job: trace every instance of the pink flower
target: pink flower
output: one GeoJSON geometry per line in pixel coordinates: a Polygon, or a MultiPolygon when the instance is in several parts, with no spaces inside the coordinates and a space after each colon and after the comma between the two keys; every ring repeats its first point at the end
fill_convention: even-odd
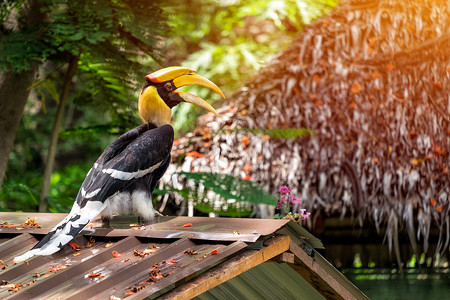
{"type": "Polygon", "coordinates": [[[279,193],[283,194],[281,195],[288,194],[291,192],[291,191],[289,187],[285,186],[281,186],[279,189],[279,193]]]}
{"type": "Polygon", "coordinates": [[[309,216],[309,215],[312,213],[308,212],[307,213],[303,215],[303,220],[306,220],[309,216]]]}

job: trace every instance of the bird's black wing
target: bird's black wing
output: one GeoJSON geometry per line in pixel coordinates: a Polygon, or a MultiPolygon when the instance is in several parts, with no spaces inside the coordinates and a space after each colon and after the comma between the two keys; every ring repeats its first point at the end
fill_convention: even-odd
{"type": "Polygon", "coordinates": [[[112,195],[134,187],[143,187],[140,181],[144,180],[152,185],[148,188],[153,188],[166,169],[170,159],[170,153],[174,135],[173,128],[169,125],[165,125],[155,128],[148,124],[144,124],[127,132],[109,145],[90,170],[84,181],[69,215],[57,225],[37,244],[28,252],[14,259],[16,261],[23,261],[35,255],[49,255],[59,250],[73,238],[106,207],[105,201],[112,195]]]}

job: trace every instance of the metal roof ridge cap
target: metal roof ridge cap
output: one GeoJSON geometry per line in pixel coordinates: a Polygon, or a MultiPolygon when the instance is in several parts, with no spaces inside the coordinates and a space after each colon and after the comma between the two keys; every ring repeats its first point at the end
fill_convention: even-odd
{"type": "Polygon", "coordinates": [[[290,220],[287,224],[286,227],[295,234],[295,236],[310,245],[312,248],[317,249],[325,249],[324,245],[323,244],[320,239],[317,238],[303,227],[303,226],[298,223],[293,221],[294,220],[290,220]]]}

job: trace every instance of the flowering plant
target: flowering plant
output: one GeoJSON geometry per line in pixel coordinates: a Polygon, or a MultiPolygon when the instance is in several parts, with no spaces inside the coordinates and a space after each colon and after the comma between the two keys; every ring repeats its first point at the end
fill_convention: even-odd
{"type": "Polygon", "coordinates": [[[284,214],[283,219],[289,219],[298,222],[303,221],[307,219],[311,213],[306,211],[306,209],[299,209],[300,213],[292,214],[292,209],[294,205],[302,205],[302,200],[291,193],[291,189],[286,186],[279,187],[280,199],[278,200],[276,210],[281,212],[274,217],[281,217],[282,214],[284,214]]]}

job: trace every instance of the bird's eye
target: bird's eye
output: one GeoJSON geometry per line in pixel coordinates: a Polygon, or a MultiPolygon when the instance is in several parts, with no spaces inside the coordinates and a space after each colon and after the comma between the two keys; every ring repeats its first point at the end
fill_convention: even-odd
{"type": "Polygon", "coordinates": [[[169,82],[167,82],[164,86],[167,91],[170,92],[173,90],[173,87],[171,83],[169,82]]]}

